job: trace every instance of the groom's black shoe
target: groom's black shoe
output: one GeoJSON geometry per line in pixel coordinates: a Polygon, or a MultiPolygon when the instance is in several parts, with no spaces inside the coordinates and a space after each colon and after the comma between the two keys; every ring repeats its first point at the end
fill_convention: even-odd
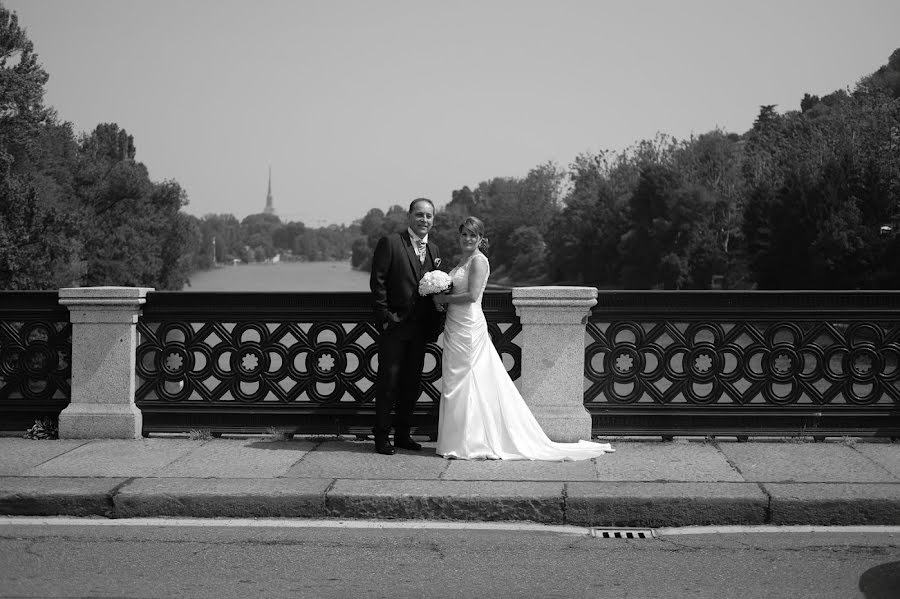
{"type": "Polygon", "coordinates": [[[422,449],[422,445],[416,442],[409,437],[399,437],[399,438],[395,436],[394,441],[394,447],[415,451],[419,451],[422,449]]]}
{"type": "Polygon", "coordinates": [[[375,438],[375,444],[376,452],[380,454],[387,455],[392,455],[395,453],[394,448],[388,439],[383,439],[375,438]]]}

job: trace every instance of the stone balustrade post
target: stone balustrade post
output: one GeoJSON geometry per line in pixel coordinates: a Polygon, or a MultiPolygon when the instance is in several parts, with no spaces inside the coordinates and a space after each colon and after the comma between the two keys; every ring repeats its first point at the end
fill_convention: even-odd
{"type": "Polygon", "coordinates": [[[513,288],[513,302],[522,325],[521,340],[522,356],[521,393],[540,425],[551,440],[559,442],[572,442],[591,439],[591,417],[583,405],[584,387],[585,326],[592,307],[597,303],[597,289],[589,287],[548,286],[513,288]]]}
{"type": "Polygon", "coordinates": [[[69,309],[72,328],[72,383],[70,404],[59,414],[59,438],[140,438],[142,433],[142,414],[135,404],[135,371],[137,336],[136,325],[148,292],[154,288],[113,287],[60,288],[58,302],[69,309]]]}

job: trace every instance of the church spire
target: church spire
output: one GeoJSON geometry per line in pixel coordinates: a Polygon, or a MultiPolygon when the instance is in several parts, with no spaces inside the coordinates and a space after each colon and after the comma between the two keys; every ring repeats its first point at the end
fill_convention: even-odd
{"type": "Polygon", "coordinates": [[[271,177],[271,166],[269,167],[268,190],[266,198],[266,203],[264,211],[265,214],[275,214],[274,205],[272,192],[271,177]]]}

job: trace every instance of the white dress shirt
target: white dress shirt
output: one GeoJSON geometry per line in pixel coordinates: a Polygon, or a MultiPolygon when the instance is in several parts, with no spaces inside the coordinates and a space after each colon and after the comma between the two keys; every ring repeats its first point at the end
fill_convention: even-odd
{"type": "Polygon", "coordinates": [[[423,238],[419,238],[408,226],[407,230],[411,240],[413,248],[421,264],[424,264],[427,250],[428,234],[426,234],[423,238]],[[419,243],[420,241],[425,244],[422,250],[419,249],[419,243]]]}

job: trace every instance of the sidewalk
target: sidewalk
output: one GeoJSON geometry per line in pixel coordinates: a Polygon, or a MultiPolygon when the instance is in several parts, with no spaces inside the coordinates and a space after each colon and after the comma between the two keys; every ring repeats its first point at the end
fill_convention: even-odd
{"type": "Polygon", "coordinates": [[[435,455],[432,442],[421,453],[399,450],[393,457],[375,454],[373,441],[329,437],[276,441],[263,437],[237,437],[199,441],[177,436],[133,440],[30,440],[0,436],[0,515],[64,515],[114,517],[263,517],[389,519],[523,520],[544,523],[613,527],[644,527],[739,524],[900,525],[900,444],[877,441],[807,443],[773,442],[634,441],[610,439],[616,452],[585,462],[519,462],[446,460],[435,455]]]}

